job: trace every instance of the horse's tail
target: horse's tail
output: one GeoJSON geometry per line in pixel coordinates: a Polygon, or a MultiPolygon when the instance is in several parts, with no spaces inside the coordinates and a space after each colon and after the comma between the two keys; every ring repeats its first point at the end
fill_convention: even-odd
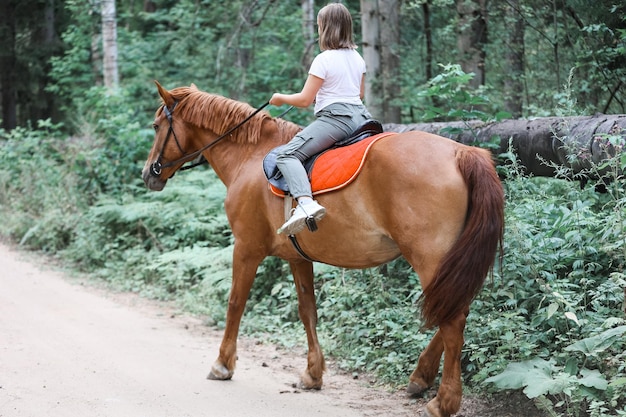
{"type": "Polygon", "coordinates": [[[442,260],[430,284],[424,289],[421,300],[423,317],[427,327],[438,326],[449,321],[459,314],[467,311],[472,301],[480,290],[487,275],[493,266],[498,249],[501,254],[504,225],[504,192],[489,152],[483,149],[460,146],[456,153],[457,166],[468,188],[468,207],[464,229],[458,239],[442,260]]]}

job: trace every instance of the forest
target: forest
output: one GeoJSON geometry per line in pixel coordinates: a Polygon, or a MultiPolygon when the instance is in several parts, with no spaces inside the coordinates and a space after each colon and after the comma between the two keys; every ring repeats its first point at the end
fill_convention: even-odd
{"type": "MultiPolygon", "coordinates": [[[[470,308],[461,363],[465,390],[483,394],[520,390],[547,416],[626,416],[626,151],[626,3],[614,0],[499,0],[344,0],[352,14],[356,39],[367,66],[365,105],[390,130],[421,129],[492,150],[506,194],[506,223],[502,259],[470,308]]],[[[69,268],[86,273],[118,290],[135,292],[146,297],[175,301],[184,310],[206,317],[210,325],[223,328],[230,284],[233,241],[224,211],[225,188],[209,166],[179,173],[160,194],[147,191],[140,173],[155,134],[150,127],[159,102],[155,80],[168,89],[190,85],[259,107],[275,92],[299,92],[312,59],[319,51],[315,37],[315,14],[327,1],[234,0],[226,3],[210,0],[5,0],[0,5],[0,238],[54,257],[69,268]]],[[[433,331],[422,329],[417,304],[422,288],[407,262],[399,259],[376,268],[349,271],[316,263],[316,284],[321,346],[345,372],[373,374],[380,385],[401,390],[433,331]]],[[[242,323],[242,334],[302,350],[307,338],[298,317],[297,297],[287,264],[269,257],[259,270],[242,323]]],[[[313,110],[268,107],[268,113],[301,124],[311,121],[313,110]]]]}

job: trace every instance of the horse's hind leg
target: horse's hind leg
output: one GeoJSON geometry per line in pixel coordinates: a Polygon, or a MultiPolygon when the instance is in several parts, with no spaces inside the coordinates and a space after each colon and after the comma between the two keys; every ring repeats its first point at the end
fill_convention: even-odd
{"type": "Polygon", "coordinates": [[[443,339],[439,329],[435,334],[426,348],[420,355],[417,366],[410,377],[407,392],[411,395],[418,396],[432,386],[439,370],[440,362],[444,349],[443,339]]]}
{"type": "Polygon", "coordinates": [[[321,389],[323,382],[323,373],[325,369],[325,361],[318,340],[316,329],[318,319],[317,314],[314,286],[313,263],[306,261],[290,262],[290,266],[293,274],[297,292],[299,305],[299,316],[304,325],[307,334],[308,348],[307,367],[301,376],[300,386],[304,389],[321,389]]]}
{"type": "Polygon", "coordinates": [[[447,417],[459,411],[462,396],[461,373],[461,355],[462,347],[464,342],[463,335],[466,319],[467,311],[466,311],[447,323],[441,324],[438,333],[440,333],[444,348],[444,361],[442,379],[436,397],[429,402],[426,407],[427,414],[432,417],[447,417]]]}

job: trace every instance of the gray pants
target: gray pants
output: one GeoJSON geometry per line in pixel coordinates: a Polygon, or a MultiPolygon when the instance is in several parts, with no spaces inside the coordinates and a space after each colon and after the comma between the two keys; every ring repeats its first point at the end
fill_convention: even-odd
{"type": "Polygon", "coordinates": [[[314,121],[295,136],[282,150],[277,156],[276,162],[278,168],[286,180],[291,195],[295,198],[306,196],[312,197],[311,186],[303,163],[312,156],[333,146],[336,142],[346,138],[366,120],[372,118],[365,106],[340,103],[334,103],[324,108],[317,113],[314,121]]]}

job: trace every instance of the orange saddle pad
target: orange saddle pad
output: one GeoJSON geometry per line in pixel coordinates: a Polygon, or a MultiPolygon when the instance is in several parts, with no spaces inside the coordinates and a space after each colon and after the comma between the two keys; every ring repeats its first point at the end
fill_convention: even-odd
{"type": "MultiPolygon", "coordinates": [[[[379,140],[397,134],[393,132],[384,132],[362,140],[352,145],[337,148],[333,148],[322,153],[316,158],[309,173],[313,195],[317,195],[328,192],[337,190],[350,184],[358,175],[365,161],[367,155],[372,145],[379,140]]],[[[285,191],[268,182],[270,189],[273,194],[282,197],[286,195],[285,191]]]]}

